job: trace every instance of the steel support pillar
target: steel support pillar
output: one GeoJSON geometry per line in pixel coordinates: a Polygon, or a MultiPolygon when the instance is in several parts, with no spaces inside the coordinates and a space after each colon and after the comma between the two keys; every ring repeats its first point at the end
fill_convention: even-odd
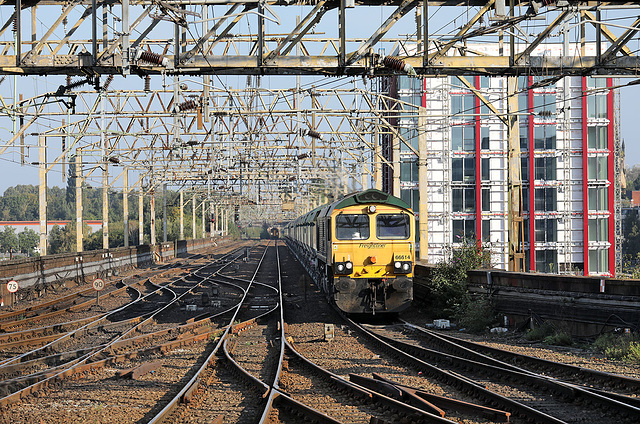
{"type": "Polygon", "coordinates": [[[381,149],[380,138],[381,138],[379,126],[377,124],[375,127],[374,152],[373,158],[374,166],[374,172],[375,188],[378,190],[382,190],[382,170],[381,149]]]}
{"type": "Polygon", "coordinates": [[[103,164],[104,167],[103,172],[102,197],[102,228],[103,232],[102,236],[103,240],[103,249],[109,249],[109,234],[108,225],[109,213],[108,190],[108,166],[105,160],[103,164]]]}
{"type": "MultiPolygon", "coordinates": [[[[209,227],[210,235],[213,236],[214,234],[214,223],[209,219],[209,227]]],[[[208,216],[209,218],[211,214],[214,208],[213,202],[210,202],[209,205],[209,212],[208,216]]]]}
{"type": "Polygon", "coordinates": [[[215,208],[215,225],[216,233],[220,231],[221,231],[221,221],[219,208],[217,205],[215,208]]]}
{"type": "Polygon", "coordinates": [[[126,167],[123,174],[123,224],[124,246],[129,248],[129,210],[128,197],[129,193],[128,180],[128,170],[126,167]]]}
{"type": "Polygon", "coordinates": [[[393,165],[393,175],[392,194],[400,199],[401,194],[400,189],[400,151],[400,139],[395,132],[392,136],[392,145],[393,153],[392,151],[393,165]]]}
{"type": "Polygon", "coordinates": [[[138,237],[138,244],[143,246],[144,242],[144,209],[143,205],[144,201],[144,191],[142,181],[140,181],[139,193],[138,198],[138,228],[139,232],[138,237]]]}
{"type": "Polygon", "coordinates": [[[196,239],[196,196],[194,195],[192,199],[192,239],[196,239]]]}
{"type": "Polygon", "coordinates": [[[202,205],[202,238],[204,238],[206,237],[205,233],[206,235],[205,222],[206,224],[205,216],[205,212],[206,202],[207,201],[203,200],[202,205]]]}
{"type": "Polygon", "coordinates": [[[338,66],[343,69],[346,64],[346,0],[340,0],[338,15],[339,35],[339,43],[338,62],[338,66]]]}
{"type": "Polygon", "coordinates": [[[228,233],[228,210],[224,209],[220,212],[222,212],[222,216],[223,222],[222,221],[223,231],[223,235],[225,235],[225,237],[228,233]]]}
{"type": "Polygon", "coordinates": [[[76,252],[82,252],[83,250],[83,196],[82,185],[83,181],[82,168],[82,158],[81,151],[77,150],[75,158],[75,199],[76,221],[76,252]]]}
{"type": "MultiPolygon", "coordinates": [[[[509,124],[507,128],[508,134],[508,150],[509,154],[508,161],[508,223],[509,227],[508,232],[508,249],[509,253],[508,266],[508,271],[519,272],[524,271],[524,256],[523,221],[521,164],[519,126],[517,84],[517,77],[513,76],[507,76],[507,102],[508,120],[509,124]]],[[[533,204],[529,206],[533,209],[533,204]]],[[[530,237],[535,236],[531,233],[530,237]]]]}
{"type": "Polygon", "coordinates": [[[40,134],[39,139],[39,210],[40,232],[40,242],[39,240],[40,254],[43,256],[47,254],[47,183],[46,160],[47,162],[46,153],[46,137],[40,134]]]}
{"type": "Polygon", "coordinates": [[[426,262],[428,258],[428,217],[427,172],[427,141],[426,110],[423,106],[419,108],[418,123],[418,173],[419,205],[418,209],[419,215],[419,242],[420,246],[419,253],[419,259],[426,262]]]}
{"type": "Polygon", "coordinates": [[[14,38],[15,42],[16,62],[16,67],[21,66],[21,59],[22,55],[21,50],[22,45],[21,30],[22,24],[21,20],[22,2],[21,0],[16,0],[15,5],[15,20],[16,30],[14,38]]]}
{"type": "Polygon", "coordinates": [[[167,235],[167,184],[163,182],[163,190],[162,188],[163,194],[163,241],[165,244],[168,240],[167,235]]]}
{"type": "Polygon", "coordinates": [[[179,193],[180,211],[180,231],[179,240],[184,240],[184,198],[182,190],[181,189],[179,193]]]}
{"type": "MultiPolygon", "coordinates": [[[[103,245],[103,249],[109,249],[109,230],[108,226],[109,214],[109,208],[108,195],[109,181],[108,172],[107,149],[105,113],[105,107],[106,95],[103,91],[100,96],[100,100],[101,112],[100,116],[101,120],[101,130],[100,130],[102,154],[103,166],[103,179],[102,183],[103,195],[103,200],[102,207],[103,211],[102,215],[103,245]]],[[[93,57],[95,62],[97,51],[97,42],[95,36],[95,21],[96,11],[95,0],[94,1],[93,16],[94,20],[93,57]]]]}
{"type": "Polygon", "coordinates": [[[128,75],[130,71],[130,30],[129,7],[129,0],[122,0],[122,48],[123,52],[122,67],[124,75],[128,75]]]}
{"type": "Polygon", "coordinates": [[[152,190],[150,194],[151,195],[150,200],[150,244],[155,246],[156,242],[156,225],[155,202],[155,196],[153,190],[152,190]]]}

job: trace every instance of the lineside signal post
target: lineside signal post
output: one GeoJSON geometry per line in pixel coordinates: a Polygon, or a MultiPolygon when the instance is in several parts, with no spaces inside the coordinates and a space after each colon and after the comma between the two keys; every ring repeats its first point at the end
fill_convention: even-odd
{"type": "Polygon", "coordinates": [[[99,304],[99,295],[100,291],[104,289],[105,284],[104,280],[100,278],[96,278],[93,282],[93,287],[95,291],[96,289],[96,295],[97,300],[96,302],[98,306],[99,304]]]}

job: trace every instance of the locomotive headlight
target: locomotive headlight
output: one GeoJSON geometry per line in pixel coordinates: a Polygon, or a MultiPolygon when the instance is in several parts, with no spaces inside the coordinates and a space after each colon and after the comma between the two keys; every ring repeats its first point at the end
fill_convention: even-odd
{"type": "Polygon", "coordinates": [[[376,206],[374,205],[369,205],[368,208],[368,212],[372,214],[376,212],[376,206]]]}
{"type": "Polygon", "coordinates": [[[339,274],[346,275],[351,274],[353,269],[353,265],[352,262],[348,261],[346,262],[335,262],[334,265],[335,274],[341,275],[339,274]]]}
{"type": "Polygon", "coordinates": [[[407,274],[411,272],[412,268],[412,262],[406,261],[395,261],[394,264],[394,272],[397,274],[407,274]]]}

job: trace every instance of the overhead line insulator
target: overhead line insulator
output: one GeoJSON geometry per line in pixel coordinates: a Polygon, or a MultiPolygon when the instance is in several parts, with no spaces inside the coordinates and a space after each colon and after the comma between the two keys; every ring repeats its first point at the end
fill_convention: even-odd
{"type": "Polygon", "coordinates": [[[404,60],[397,57],[391,56],[387,56],[382,59],[384,66],[400,72],[404,72],[411,76],[417,76],[415,69],[411,65],[407,64],[404,60]]]}
{"type": "Polygon", "coordinates": [[[103,83],[103,88],[105,91],[108,90],[109,85],[111,84],[114,78],[114,76],[113,75],[109,75],[106,79],[104,85],[103,83]]]}
{"type": "Polygon", "coordinates": [[[322,134],[315,130],[311,129],[303,129],[301,130],[300,131],[300,135],[304,136],[308,136],[317,139],[324,140],[324,138],[322,134]]]}
{"type": "Polygon", "coordinates": [[[66,86],[60,85],[56,92],[56,95],[61,95],[65,93],[65,91],[71,90],[86,84],[92,84],[92,79],[88,78],[82,80],[78,80],[73,82],[68,82],[70,81],[70,77],[68,75],[67,80],[67,84],[66,86]]]}
{"type": "Polygon", "coordinates": [[[147,51],[140,49],[137,53],[136,57],[138,61],[142,61],[157,65],[166,66],[168,65],[168,58],[162,55],[152,52],[147,51]]]}
{"type": "Polygon", "coordinates": [[[198,108],[199,107],[199,103],[195,100],[188,100],[184,102],[177,105],[176,105],[174,110],[176,113],[179,112],[183,112],[189,110],[194,110],[198,108]]]}

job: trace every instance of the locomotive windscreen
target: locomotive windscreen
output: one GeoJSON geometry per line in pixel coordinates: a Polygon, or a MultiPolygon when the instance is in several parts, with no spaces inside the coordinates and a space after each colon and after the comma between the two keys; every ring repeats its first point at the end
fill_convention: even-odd
{"type": "Polygon", "coordinates": [[[410,235],[410,226],[409,215],[403,214],[379,214],[376,218],[376,231],[378,239],[408,239],[410,235]]]}
{"type": "Polygon", "coordinates": [[[370,235],[369,222],[369,216],[360,214],[340,214],[335,218],[336,238],[340,240],[363,240],[368,239],[370,235]]]}

